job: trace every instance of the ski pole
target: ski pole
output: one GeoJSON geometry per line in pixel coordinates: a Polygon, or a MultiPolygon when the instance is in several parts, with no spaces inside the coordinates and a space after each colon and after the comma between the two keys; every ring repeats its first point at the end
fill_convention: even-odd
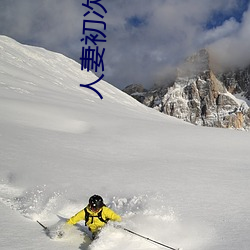
{"type": "Polygon", "coordinates": [[[37,220],[37,223],[43,227],[45,231],[49,229],[48,228],[42,224],[42,223],[37,220]]]}
{"type": "Polygon", "coordinates": [[[156,241],[144,236],[130,230],[125,228],[121,228],[124,230],[130,233],[145,239],[152,242],[167,248],[173,250],[181,250],[178,248],[174,248],[166,245],[162,243],[156,241]]]}

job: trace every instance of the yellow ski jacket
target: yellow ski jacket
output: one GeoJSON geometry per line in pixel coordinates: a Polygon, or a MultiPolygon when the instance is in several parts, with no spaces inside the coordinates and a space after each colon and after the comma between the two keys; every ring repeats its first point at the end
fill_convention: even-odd
{"type": "MultiPolygon", "coordinates": [[[[112,210],[109,208],[105,206],[103,206],[99,211],[95,212],[91,211],[88,207],[85,208],[89,214],[89,216],[88,221],[85,221],[86,224],[92,233],[95,233],[107,223],[103,222],[109,220],[121,222],[121,217],[112,210]],[[101,210],[101,218],[104,220],[104,221],[100,220],[98,217],[98,213],[99,215],[101,210]]],[[[85,220],[85,210],[83,209],[73,216],[67,221],[67,224],[69,224],[73,225],[82,220],[85,220]]]]}

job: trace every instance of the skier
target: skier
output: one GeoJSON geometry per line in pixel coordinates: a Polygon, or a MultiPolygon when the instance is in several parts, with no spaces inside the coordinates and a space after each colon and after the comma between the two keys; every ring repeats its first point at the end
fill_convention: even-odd
{"type": "Polygon", "coordinates": [[[101,196],[97,195],[94,195],[89,198],[89,203],[86,207],[70,218],[67,222],[67,224],[71,225],[75,224],[81,220],[85,220],[85,224],[89,229],[92,233],[92,238],[94,239],[97,235],[101,228],[105,226],[106,223],[110,220],[119,222],[121,221],[121,217],[112,210],[110,208],[106,207],[101,196]]]}

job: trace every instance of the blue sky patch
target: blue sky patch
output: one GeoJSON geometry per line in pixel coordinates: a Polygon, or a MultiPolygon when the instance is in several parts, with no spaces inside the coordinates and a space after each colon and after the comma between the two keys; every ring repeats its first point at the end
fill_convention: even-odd
{"type": "Polygon", "coordinates": [[[137,28],[143,26],[147,25],[146,24],[146,17],[141,17],[134,15],[136,16],[132,16],[128,18],[127,19],[127,23],[129,27],[133,27],[137,28]]]}
{"type": "Polygon", "coordinates": [[[205,24],[206,29],[212,29],[222,25],[225,21],[231,19],[229,18],[233,18],[239,23],[243,22],[242,21],[243,14],[248,8],[249,0],[239,0],[237,9],[232,10],[230,13],[226,13],[222,11],[224,10],[219,11],[215,11],[212,15],[209,21],[205,24]]]}

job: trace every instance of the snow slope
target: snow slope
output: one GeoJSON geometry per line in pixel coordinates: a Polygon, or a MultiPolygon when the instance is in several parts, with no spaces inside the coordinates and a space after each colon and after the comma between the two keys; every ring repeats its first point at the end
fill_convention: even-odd
{"type": "Polygon", "coordinates": [[[186,250],[209,250],[216,249],[225,250],[250,250],[250,200],[249,133],[240,131],[196,127],[148,108],[104,81],[99,82],[95,86],[103,96],[103,101],[91,90],[79,87],[80,84],[87,84],[97,79],[92,73],[81,71],[79,64],[61,55],[39,48],[22,45],[7,37],[0,36],[0,210],[2,215],[0,227],[0,249],[47,249],[134,250],[141,249],[146,250],[163,249],[157,245],[109,225],[102,232],[99,238],[92,245],[84,233],[84,224],[70,228],[63,239],[50,239],[36,222],[38,220],[53,228],[59,220],[58,215],[68,218],[84,207],[87,203],[89,196],[96,193],[102,195],[107,205],[113,209],[123,217],[122,226],[172,247],[180,247],[186,250]]]}

